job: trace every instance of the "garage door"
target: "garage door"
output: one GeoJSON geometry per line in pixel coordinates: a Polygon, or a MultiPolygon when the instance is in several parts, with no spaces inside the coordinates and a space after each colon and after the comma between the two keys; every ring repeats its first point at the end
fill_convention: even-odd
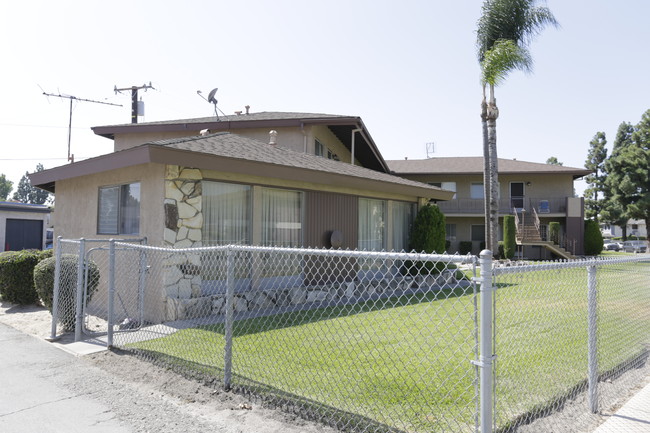
{"type": "Polygon", "coordinates": [[[5,251],[14,251],[26,249],[42,249],[43,245],[43,221],[39,220],[6,219],[5,251]]]}

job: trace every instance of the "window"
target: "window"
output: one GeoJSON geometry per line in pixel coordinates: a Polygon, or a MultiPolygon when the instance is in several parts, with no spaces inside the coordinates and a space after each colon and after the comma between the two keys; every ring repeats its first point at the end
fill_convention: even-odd
{"type": "MultiPolygon", "coordinates": [[[[456,192],[457,191],[456,186],[456,182],[430,182],[429,185],[435,186],[443,189],[456,192]]],[[[451,198],[453,199],[457,199],[456,194],[451,198]]]]}
{"type": "Polygon", "coordinates": [[[471,240],[474,241],[481,241],[481,242],[485,241],[485,225],[472,225],[471,228],[471,240]]]}
{"type": "Polygon", "coordinates": [[[483,199],[484,197],[484,190],[483,183],[472,183],[470,187],[470,197],[473,199],[483,199]]]}
{"type": "Polygon", "coordinates": [[[326,157],[333,160],[339,161],[339,156],[335,153],[330,149],[323,145],[320,141],[316,140],[315,141],[315,155],[317,156],[326,157]]]}
{"type": "Polygon", "coordinates": [[[408,250],[410,246],[409,243],[409,236],[416,212],[416,203],[400,202],[394,202],[392,210],[393,226],[393,250],[397,251],[408,250]]]}
{"type": "Polygon", "coordinates": [[[385,245],[384,239],[385,219],[385,202],[380,200],[360,198],[359,203],[358,246],[360,250],[377,251],[382,250],[385,245]]]}
{"type": "Polygon", "coordinates": [[[446,224],[446,240],[453,241],[457,240],[456,239],[456,224],[446,224]]]}
{"type": "Polygon", "coordinates": [[[99,188],[98,219],[97,230],[98,234],[123,234],[130,235],[139,234],[140,206],[140,183],[133,183],[129,184],[99,188]]]}
{"type": "Polygon", "coordinates": [[[262,188],[262,245],[268,246],[291,247],[298,247],[302,246],[302,193],[297,191],[286,190],[267,188],[262,188]]]}
{"type": "Polygon", "coordinates": [[[208,245],[248,244],[250,240],[249,234],[250,218],[250,186],[217,182],[202,181],[202,189],[204,218],[203,231],[203,242],[208,245]]]}

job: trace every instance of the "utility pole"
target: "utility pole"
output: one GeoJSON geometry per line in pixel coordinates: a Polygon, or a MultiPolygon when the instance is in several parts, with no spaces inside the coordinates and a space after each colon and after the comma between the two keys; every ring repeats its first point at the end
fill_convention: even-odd
{"type": "Polygon", "coordinates": [[[70,103],[69,115],[68,146],[68,162],[74,163],[74,156],[71,152],[71,126],[72,116],[73,100],[107,105],[118,106],[122,106],[121,104],[117,104],[106,102],[94,100],[80,98],[70,95],[54,94],[43,92],[43,95],[69,99],[70,103]]]}
{"type": "Polygon", "coordinates": [[[141,86],[134,86],[123,88],[118,88],[115,86],[114,90],[116,94],[124,91],[131,90],[131,99],[132,103],[131,116],[131,123],[137,123],[138,111],[138,90],[143,88],[146,92],[149,88],[155,90],[150,81],[149,85],[145,84],[141,86]]]}

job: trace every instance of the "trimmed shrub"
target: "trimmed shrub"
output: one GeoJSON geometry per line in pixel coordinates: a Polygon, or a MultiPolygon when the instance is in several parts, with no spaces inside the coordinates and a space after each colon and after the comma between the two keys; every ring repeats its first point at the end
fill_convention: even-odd
{"type": "MultiPolygon", "coordinates": [[[[410,238],[410,249],[419,252],[443,254],[446,250],[446,237],[445,216],[436,205],[426,205],[419,210],[412,227],[410,238]]],[[[447,267],[445,263],[417,262],[417,264],[407,260],[404,264],[404,273],[412,275],[422,274],[437,273],[447,267]]]]}
{"type": "Polygon", "coordinates": [[[9,251],[0,253],[0,295],[4,301],[24,305],[37,303],[39,299],[34,286],[33,273],[35,266],[41,261],[53,255],[51,250],[24,250],[20,251],[9,251]]]}
{"type": "Polygon", "coordinates": [[[472,242],[470,241],[461,241],[459,244],[459,254],[464,255],[471,253],[472,249],[472,242]]]}
{"type": "Polygon", "coordinates": [[[433,205],[426,205],[420,209],[413,224],[410,239],[411,249],[417,252],[436,253],[443,253],[445,250],[446,238],[445,217],[438,207],[433,205]]]}
{"type": "Polygon", "coordinates": [[[604,243],[602,235],[600,231],[599,225],[597,221],[593,220],[585,220],[584,241],[584,251],[585,255],[590,256],[598,255],[602,252],[604,243]]]}
{"type": "MultiPolygon", "coordinates": [[[[78,256],[73,254],[65,254],[61,256],[61,276],[59,284],[59,300],[58,317],[65,331],[73,330],[75,326],[75,318],[78,260],[78,256]]],[[[46,307],[52,312],[54,288],[54,281],[56,261],[55,256],[41,261],[34,269],[33,276],[33,280],[36,291],[42,303],[46,307]]],[[[99,267],[91,261],[86,264],[88,273],[87,301],[90,301],[98,286],[100,277],[99,267]]]]}
{"type": "Polygon", "coordinates": [[[549,225],[549,240],[555,244],[559,244],[560,240],[560,223],[558,222],[550,222],[549,225]]]}
{"type": "Polygon", "coordinates": [[[510,259],[514,258],[516,249],[516,229],[514,217],[513,215],[507,215],[503,217],[504,236],[503,245],[503,252],[499,251],[499,257],[506,259],[510,259]]]}

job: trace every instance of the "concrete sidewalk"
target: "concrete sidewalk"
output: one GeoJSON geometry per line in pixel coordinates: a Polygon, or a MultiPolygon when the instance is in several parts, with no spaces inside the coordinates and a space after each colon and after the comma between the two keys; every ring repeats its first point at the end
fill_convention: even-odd
{"type": "Polygon", "coordinates": [[[48,432],[85,433],[124,433],[134,431],[121,422],[111,410],[88,393],[78,394],[64,386],[66,377],[74,374],[74,370],[79,361],[76,357],[32,336],[24,334],[0,322],[0,390],[0,431],[16,433],[48,432]]]}
{"type": "Polygon", "coordinates": [[[648,384],[625,404],[624,406],[608,417],[607,421],[598,427],[593,433],[650,433],[650,384],[648,384]]]}

